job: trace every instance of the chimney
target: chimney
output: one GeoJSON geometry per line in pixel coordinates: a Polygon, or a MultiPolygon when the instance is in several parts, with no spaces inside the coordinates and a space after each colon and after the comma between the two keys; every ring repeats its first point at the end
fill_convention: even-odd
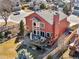
{"type": "Polygon", "coordinates": [[[58,11],[54,11],[53,18],[53,23],[57,23],[55,24],[59,23],[59,15],[58,11]]]}
{"type": "Polygon", "coordinates": [[[53,30],[53,38],[56,38],[58,36],[59,30],[57,26],[59,25],[59,15],[58,11],[54,11],[53,18],[53,28],[52,26],[53,30]]]}

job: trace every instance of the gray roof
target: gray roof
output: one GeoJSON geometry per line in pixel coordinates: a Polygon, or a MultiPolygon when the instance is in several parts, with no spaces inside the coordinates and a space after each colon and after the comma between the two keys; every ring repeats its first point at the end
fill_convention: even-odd
{"type": "MultiPolygon", "coordinates": [[[[53,24],[53,19],[54,13],[57,11],[46,10],[43,10],[36,12],[38,15],[45,19],[48,23],[53,24]]],[[[59,15],[59,20],[62,20],[68,16],[63,13],[64,12],[58,11],[59,15]]]]}
{"type": "Polygon", "coordinates": [[[67,21],[69,21],[70,25],[70,27],[76,24],[79,24],[79,17],[75,15],[71,14],[73,15],[69,15],[71,16],[67,17],[67,21]]]}

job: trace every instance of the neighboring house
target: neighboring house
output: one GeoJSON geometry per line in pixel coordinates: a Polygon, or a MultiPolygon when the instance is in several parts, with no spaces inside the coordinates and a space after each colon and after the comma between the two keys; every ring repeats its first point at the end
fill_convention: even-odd
{"type": "Polygon", "coordinates": [[[29,2],[29,6],[32,10],[36,10],[35,11],[40,9],[40,3],[34,2],[29,2]]]}
{"type": "Polygon", "coordinates": [[[79,0],[72,0],[74,5],[75,6],[79,7],[79,0]]]}
{"type": "Polygon", "coordinates": [[[63,2],[68,3],[71,1],[69,0],[62,0],[63,2]]]}
{"type": "Polygon", "coordinates": [[[73,13],[71,14],[78,16],[79,16],[79,7],[75,6],[73,10],[73,13]]]}
{"type": "Polygon", "coordinates": [[[21,10],[20,5],[20,0],[11,0],[12,2],[12,10],[13,12],[18,11],[20,11],[21,10]]]}
{"type": "Polygon", "coordinates": [[[77,24],[79,24],[79,17],[75,15],[71,14],[73,15],[69,15],[71,16],[67,17],[67,21],[71,22],[70,23],[69,27],[71,27],[77,24]]]}
{"type": "Polygon", "coordinates": [[[74,6],[73,10],[73,14],[77,16],[79,16],[79,0],[72,0],[73,6],[74,6]]]}
{"type": "MultiPolygon", "coordinates": [[[[68,26],[69,24],[69,22],[67,21],[67,16],[63,13],[60,11],[57,14],[55,11],[43,10],[42,11],[38,11],[38,12],[33,13],[30,15],[26,17],[26,27],[27,27],[27,29],[29,29],[29,32],[31,32],[31,34],[36,35],[37,37],[40,37],[38,39],[40,39],[42,36],[43,38],[50,38],[51,37],[51,40],[53,38],[53,35],[56,40],[61,35],[62,35],[62,33],[64,33],[68,26]]],[[[31,38],[33,40],[33,38],[31,38]]],[[[35,38],[34,39],[35,39],[35,38]]]]}
{"type": "Polygon", "coordinates": [[[31,0],[20,0],[21,3],[24,3],[31,2],[31,0]]]}
{"type": "Polygon", "coordinates": [[[65,5],[65,3],[61,2],[60,1],[58,8],[58,10],[63,11],[63,9],[65,5]]]}
{"type": "Polygon", "coordinates": [[[42,3],[47,4],[47,1],[45,0],[31,0],[33,1],[29,2],[29,6],[31,9],[36,11],[40,9],[40,6],[42,3]]]}
{"type": "Polygon", "coordinates": [[[41,3],[39,2],[46,3],[48,2],[46,0],[31,0],[31,2],[37,1],[35,2],[37,3],[41,3]]]}
{"type": "Polygon", "coordinates": [[[17,2],[20,4],[20,0],[10,0],[13,2],[13,6],[16,6],[17,2]]]}

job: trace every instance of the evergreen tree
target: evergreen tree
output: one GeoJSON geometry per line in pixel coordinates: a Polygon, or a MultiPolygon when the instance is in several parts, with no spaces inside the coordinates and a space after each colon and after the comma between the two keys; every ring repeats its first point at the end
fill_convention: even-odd
{"type": "Polygon", "coordinates": [[[0,32],[0,37],[2,40],[3,37],[2,32],[0,32]]]}
{"type": "Polygon", "coordinates": [[[63,9],[63,12],[67,15],[69,15],[69,11],[70,11],[68,7],[67,6],[66,4],[63,9]]]}
{"type": "Polygon", "coordinates": [[[19,27],[20,31],[20,35],[23,36],[24,34],[24,23],[21,19],[20,24],[20,29],[19,27]]]}

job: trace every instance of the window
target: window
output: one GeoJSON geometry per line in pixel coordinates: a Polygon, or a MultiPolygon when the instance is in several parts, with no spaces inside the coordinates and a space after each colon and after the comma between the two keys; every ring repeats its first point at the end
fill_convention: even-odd
{"type": "Polygon", "coordinates": [[[46,33],[46,37],[50,37],[52,35],[50,33],[46,33]]]}
{"type": "Polygon", "coordinates": [[[37,31],[37,35],[39,35],[39,31],[37,31]]]}
{"type": "Polygon", "coordinates": [[[41,29],[44,29],[45,28],[45,24],[43,23],[40,24],[41,29]]]}
{"type": "Polygon", "coordinates": [[[49,35],[51,34],[47,33],[47,37],[51,36],[49,35]]]}
{"type": "Polygon", "coordinates": [[[36,34],[36,31],[34,31],[34,34],[36,34]]]}
{"type": "Polygon", "coordinates": [[[40,20],[36,17],[32,17],[32,18],[35,22],[39,22],[40,20]]]}
{"type": "Polygon", "coordinates": [[[40,35],[40,32],[36,30],[33,30],[33,34],[38,35],[40,35]]]}
{"type": "Polygon", "coordinates": [[[44,34],[46,33],[42,32],[41,31],[41,36],[45,37],[43,36],[46,36],[44,34]]]}
{"type": "Polygon", "coordinates": [[[36,23],[34,21],[33,25],[36,26],[36,23]]]}

